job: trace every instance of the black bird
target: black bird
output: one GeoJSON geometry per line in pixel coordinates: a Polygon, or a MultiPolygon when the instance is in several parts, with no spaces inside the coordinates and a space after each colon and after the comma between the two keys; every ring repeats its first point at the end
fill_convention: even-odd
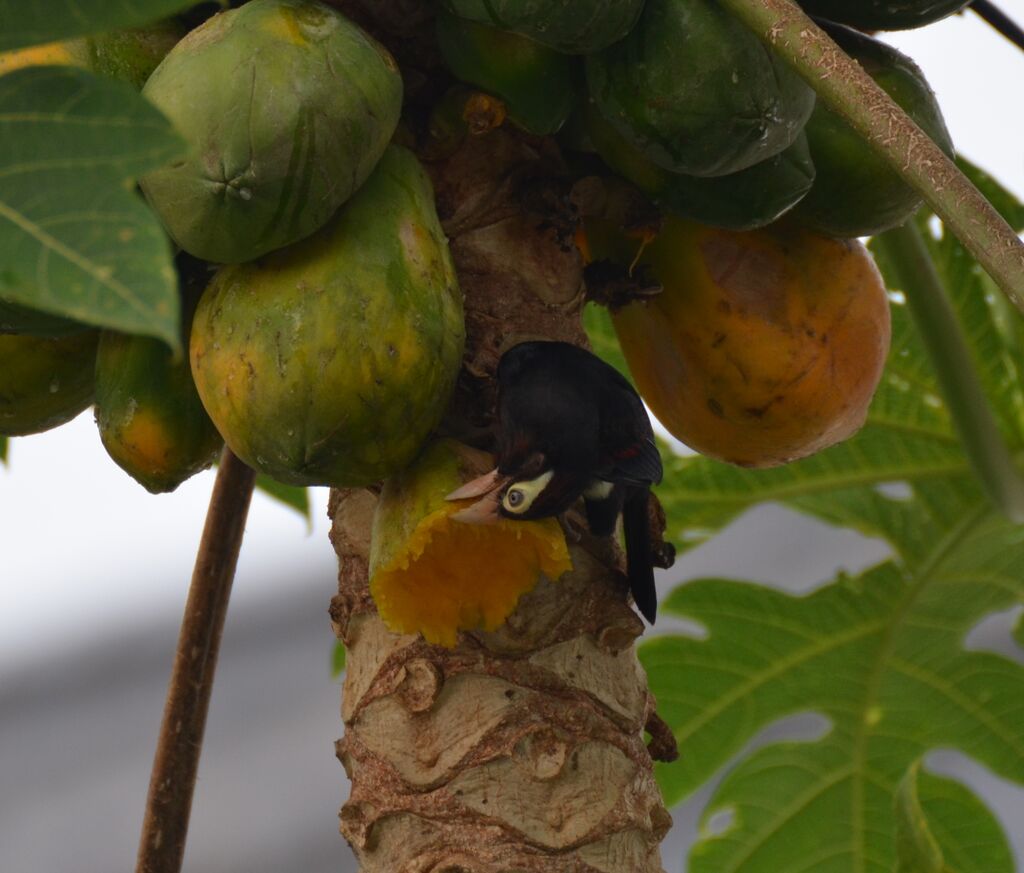
{"type": "Polygon", "coordinates": [[[627,573],[633,597],[642,614],[653,624],[657,610],[647,513],[648,489],[662,480],[662,467],[649,419],[639,395],[619,372],[585,349],[566,343],[538,341],[518,344],[503,354],[498,367],[497,431],[498,435],[497,469],[449,494],[447,499],[483,498],[452,518],[469,523],[488,523],[503,517],[518,521],[560,515],[580,497],[584,498],[589,530],[596,536],[612,535],[617,518],[622,512],[627,556],[627,573]]]}

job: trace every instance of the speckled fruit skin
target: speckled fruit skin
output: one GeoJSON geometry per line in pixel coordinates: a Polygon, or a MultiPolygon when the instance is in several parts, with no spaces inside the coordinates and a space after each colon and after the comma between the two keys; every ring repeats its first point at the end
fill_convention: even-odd
{"type": "Polygon", "coordinates": [[[445,410],[460,366],[464,339],[462,300],[445,237],[437,219],[430,182],[412,153],[392,145],[368,181],[328,225],[311,238],[252,263],[222,268],[204,293],[193,321],[190,350],[193,373],[202,402],[231,449],[249,465],[283,482],[302,485],[359,486],[374,482],[400,469],[412,459],[445,410]]]}
{"type": "Polygon", "coordinates": [[[446,0],[447,7],[461,17],[519,33],[535,41],[560,51],[572,54],[588,54],[602,49],[626,36],[635,25],[645,0],[446,0]]]}
{"type": "Polygon", "coordinates": [[[401,107],[402,85],[397,67],[386,50],[334,10],[313,0],[257,0],[214,16],[179,42],[146,82],[144,93],[173,123],[191,147],[189,155],[143,177],[140,185],[171,237],[188,253],[215,263],[240,263],[304,238],[321,227],[369,175],[393,134],[401,107]]]}
{"type": "Polygon", "coordinates": [[[18,436],[42,432],[72,419],[92,402],[94,389],[94,374],[98,332],[91,330],[60,338],[43,338],[25,335],[0,335],[0,436],[18,436]]]}
{"type": "Polygon", "coordinates": [[[667,170],[699,176],[716,176],[738,172],[778,154],[795,142],[815,103],[815,93],[747,28],[713,0],[648,0],[638,23],[626,38],[586,58],[587,89],[601,115],[647,158],[667,170]]]}
{"type": "Polygon", "coordinates": [[[661,234],[642,254],[665,287],[659,296],[621,308],[612,318],[620,343],[640,393],[656,416],[675,437],[705,455],[747,467],[770,467],[810,455],[851,436],[863,423],[887,355],[890,337],[890,311],[884,284],[867,250],[858,241],[830,239],[785,222],[757,231],[731,232],[668,218],[661,234]]]}

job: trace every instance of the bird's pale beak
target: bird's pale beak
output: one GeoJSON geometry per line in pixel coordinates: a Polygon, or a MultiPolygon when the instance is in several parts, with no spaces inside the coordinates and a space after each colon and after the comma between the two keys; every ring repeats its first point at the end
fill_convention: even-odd
{"type": "Polygon", "coordinates": [[[499,520],[500,491],[509,482],[510,477],[502,475],[495,469],[490,472],[467,483],[446,496],[446,500],[451,501],[480,497],[481,499],[450,516],[453,520],[470,524],[493,524],[499,520]]]}

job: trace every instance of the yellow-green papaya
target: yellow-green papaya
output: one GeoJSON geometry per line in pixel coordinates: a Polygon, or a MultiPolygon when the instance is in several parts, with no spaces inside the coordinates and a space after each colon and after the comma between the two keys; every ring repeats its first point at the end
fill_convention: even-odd
{"type": "Polygon", "coordinates": [[[648,158],[666,170],[700,176],[716,176],[734,173],[772,157],[794,143],[815,104],[814,92],[747,28],[714,0],[648,0],[638,23],[624,40],[586,58],[586,73],[589,93],[601,115],[648,158]]]}
{"type": "MultiPolygon", "coordinates": [[[[151,493],[169,492],[196,473],[209,467],[218,457],[223,441],[202,405],[186,358],[175,358],[165,343],[150,337],[104,331],[100,338],[96,362],[95,413],[102,443],[113,460],[151,493]]],[[[183,338],[186,348],[192,315],[204,282],[201,265],[187,263],[179,256],[179,274],[181,278],[183,338]]]]}
{"type": "Polygon", "coordinates": [[[192,371],[205,408],[232,451],[256,469],[289,484],[354,486],[372,483],[406,466],[445,411],[459,369],[464,339],[462,301],[448,247],[436,215],[430,181],[414,156],[403,148],[391,146],[372,175],[326,227],[308,239],[251,263],[221,268],[202,296],[193,323],[190,344],[192,371]]]}
{"type": "Polygon", "coordinates": [[[98,331],[90,330],[65,337],[49,338],[24,335],[0,335],[0,436],[18,436],[45,431],[72,419],[93,402],[94,378],[98,331]]]}
{"type": "Polygon", "coordinates": [[[518,33],[544,45],[569,54],[588,54],[602,49],[626,36],[636,23],[645,0],[447,0],[447,7],[460,17],[518,33]]]}
{"type": "Polygon", "coordinates": [[[187,252],[205,260],[222,263],[241,263],[306,237],[322,226],[369,175],[395,130],[401,106],[402,84],[395,62],[383,47],[332,8],[312,0],[255,0],[212,17],[178,43],[149,78],[143,93],[172,121],[191,146],[190,154],[142,177],[142,190],[172,238],[187,252]]]}
{"type": "MultiPolygon", "coordinates": [[[[836,237],[855,237],[871,235],[901,224],[920,207],[923,198],[891,169],[838,114],[819,102],[805,128],[816,173],[811,189],[794,210],[794,215],[811,228],[836,237]]],[[[952,157],[953,146],[938,104],[922,72],[912,60],[886,44],[845,27],[828,25],[829,33],[944,151],[952,157]]]]}

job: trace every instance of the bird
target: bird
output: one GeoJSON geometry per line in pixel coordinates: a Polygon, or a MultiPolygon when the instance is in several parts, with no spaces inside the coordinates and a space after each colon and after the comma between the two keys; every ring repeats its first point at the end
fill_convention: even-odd
{"type": "Polygon", "coordinates": [[[554,341],[526,341],[512,347],[501,356],[496,373],[497,468],[447,495],[447,500],[480,499],[451,517],[463,523],[492,523],[499,519],[530,520],[561,515],[582,496],[589,530],[596,536],[611,536],[621,512],[626,549],[627,575],[634,602],[647,620],[654,624],[657,606],[647,508],[649,490],[662,480],[662,465],[646,408],[633,386],[622,374],[591,352],[570,343],[554,341]]]}

